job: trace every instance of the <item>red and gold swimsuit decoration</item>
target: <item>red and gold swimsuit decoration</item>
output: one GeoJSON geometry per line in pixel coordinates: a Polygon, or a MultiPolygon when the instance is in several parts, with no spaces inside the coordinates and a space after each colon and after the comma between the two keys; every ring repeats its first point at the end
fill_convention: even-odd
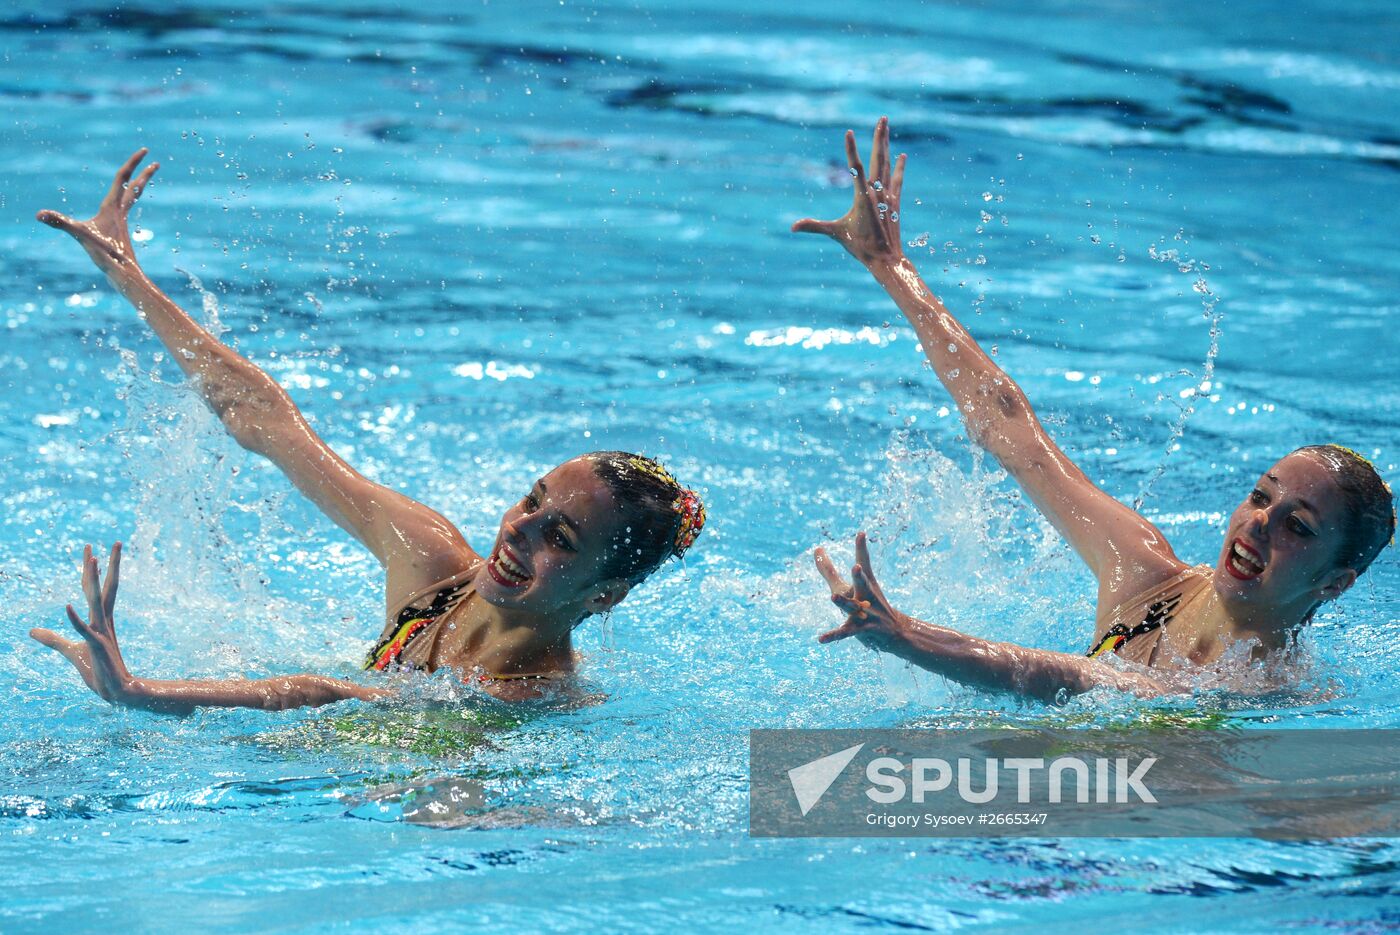
{"type": "Polygon", "coordinates": [[[436,592],[426,606],[408,605],[400,611],[392,632],[371,650],[362,668],[366,670],[383,670],[396,664],[409,643],[433,622],[456,607],[471,590],[472,584],[470,579],[436,592]]]}
{"type": "Polygon", "coordinates": [[[1109,652],[1116,652],[1131,639],[1162,627],[1171,621],[1181,599],[1181,592],[1177,592],[1150,605],[1141,623],[1131,627],[1124,623],[1117,623],[1106,632],[1103,638],[1085,654],[1090,658],[1094,658],[1109,652]]]}

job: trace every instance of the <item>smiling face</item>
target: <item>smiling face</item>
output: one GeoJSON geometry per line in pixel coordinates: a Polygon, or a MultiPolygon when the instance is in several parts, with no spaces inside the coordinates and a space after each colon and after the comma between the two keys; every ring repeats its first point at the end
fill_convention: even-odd
{"type": "Polygon", "coordinates": [[[597,476],[590,462],[581,458],[568,461],[541,478],[523,498],[506,512],[483,572],[477,578],[477,591],[487,602],[504,609],[552,617],[570,625],[585,614],[608,609],[627,593],[626,581],[603,580],[604,564],[618,533],[618,506],[611,492],[597,476]]]}
{"type": "Polygon", "coordinates": [[[1318,458],[1303,452],[1292,453],[1267,470],[1230,518],[1213,578],[1214,587],[1227,609],[1254,617],[1269,615],[1278,626],[1290,626],[1302,621],[1316,603],[1337,597],[1353,583],[1357,574],[1337,562],[1344,538],[1345,503],[1330,471],[1318,458]]]}

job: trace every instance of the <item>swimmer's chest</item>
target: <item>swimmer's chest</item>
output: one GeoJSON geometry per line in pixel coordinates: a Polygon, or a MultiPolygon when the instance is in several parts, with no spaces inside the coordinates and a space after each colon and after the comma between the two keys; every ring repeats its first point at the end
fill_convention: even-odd
{"type": "Polygon", "coordinates": [[[1148,591],[1121,604],[1100,620],[1088,655],[1096,657],[1112,653],[1138,665],[1151,666],[1173,659],[1183,659],[1197,665],[1207,664],[1220,656],[1223,649],[1219,639],[1205,627],[1213,593],[1208,575],[1197,566],[1148,591]]]}

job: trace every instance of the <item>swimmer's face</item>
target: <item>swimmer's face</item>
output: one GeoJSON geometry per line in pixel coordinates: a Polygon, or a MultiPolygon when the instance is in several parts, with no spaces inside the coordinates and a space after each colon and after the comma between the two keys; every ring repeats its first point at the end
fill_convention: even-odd
{"type": "Polygon", "coordinates": [[[614,497],[586,459],[572,459],[543,476],[524,497],[506,512],[483,572],[477,578],[477,592],[492,605],[571,623],[585,615],[609,609],[627,594],[628,583],[619,579],[603,580],[603,569],[619,527],[618,510],[614,497]]]}
{"type": "Polygon", "coordinates": [[[1346,509],[1330,470],[1317,458],[1305,452],[1293,452],[1265,472],[1230,518],[1212,582],[1225,603],[1257,613],[1276,613],[1284,624],[1301,618],[1316,603],[1336,598],[1356,580],[1356,571],[1338,565],[1346,509]]]}

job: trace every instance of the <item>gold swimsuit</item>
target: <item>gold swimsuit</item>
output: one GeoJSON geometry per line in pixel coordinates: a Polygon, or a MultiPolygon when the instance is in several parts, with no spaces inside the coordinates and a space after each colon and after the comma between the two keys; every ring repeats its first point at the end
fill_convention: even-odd
{"type": "Polygon", "coordinates": [[[1212,568],[1206,564],[1185,569],[1176,575],[1147,589],[1100,616],[1096,623],[1096,634],[1087,655],[1092,658],[1111,652],[1140,665],[1151,666],[1157,659],[1166,627],[1172,620],[1197,614],[1212,593],[1211,582],[1212,568]]]}

